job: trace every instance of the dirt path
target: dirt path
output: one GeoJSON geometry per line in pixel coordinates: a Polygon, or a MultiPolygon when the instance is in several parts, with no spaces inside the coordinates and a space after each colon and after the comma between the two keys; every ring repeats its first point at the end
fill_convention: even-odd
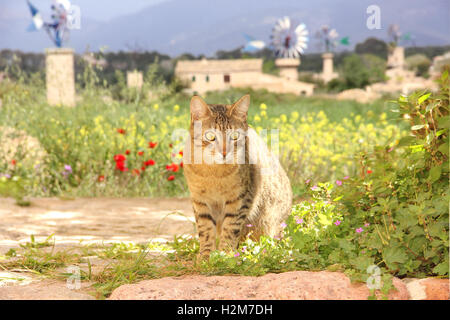
{"type": "Polygon", "coordinates": [[[52,198],[40,199],[31,199],[31,207],[20,207],[15,204],[15,200],[0,198],[0,254],[6,249],[23,242],[30,241],[30,235],[34,235],[39,241],[54,233],[57,245],[77,243],[81,240],[85,243],[100,242],[122,241],[145,242],[154,238],[172,239],[173,235],[190,234],[194,232],[194,221],[192,209],[189,199],[117,199],[103,198],[64,200],[52,198]]]}
{"type": "MultiPolygon", "coordinates": [[[[150,240],[172,240],[174,235],[191,234],[195,233],[193,212],[189,199],[122,199],[100,198],[65,200],[53,198],[37,199],[31,199],[31,207],[18,207],[13,199],[0,198],[0,256],[12,248],[18,248],[19,244],[29,242],[30,236],[34,234],[36,241],[42,241],[53,234],[56,243],[55,248],[77,247],[81,244],[124,242],[144,243],[150,240]]],[[[89,284],[84,282],[82,290],[72,290],[67,288],[66,282],[43,279],[23,270],[4,270],[0,267],[0,299],[92,299],[88,289],[89,284]]]]}

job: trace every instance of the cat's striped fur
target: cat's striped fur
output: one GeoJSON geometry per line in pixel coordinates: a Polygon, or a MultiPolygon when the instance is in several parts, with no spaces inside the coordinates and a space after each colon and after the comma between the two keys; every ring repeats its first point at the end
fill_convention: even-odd
{"type": "Polygon", "coordinates": [[[199,96],[194,96],[191,101],[191,120],[190,137],[185,147],[184,158],[184,172],[190,192],[197,225],[200,244],[200,256],[206,256],[216,248],[216,238],[219,239],[219,250],[235,249],[241,240],[251,233],[252,238],[257,238],[261,235],[275,236],[281,231],[280,225],[286,218],[291,208],[292,194],[289,180],[281,167],[277,158],[270,153],[264,141],[247,124],[247,113],[251,99],[247,94],[233,105],[207,105],[199,96]],[[215,160],[226,159],[233,157],[234,161],[225,163],[194,163],[194,147],[201,148],[203,155],[207,153],[215,160]],[[237,164],[237,155],[241,149],[245,151],[245,163],[237,164]],[[217,134],[214,140],[209,142],[204,133],[214,129],[217,134]],[[194,132],[194,121],[201,122],[201,131],[194,132]],[[235,131],[247,134],[229,135],[235,131]],[[239,143],[245,145],[245,149],[239,148],[239,143]],[[249,159],[256,159],[256,161],[249,163],[249,159]],[[229,150],[232,145],[235,149],[229,150]]]}

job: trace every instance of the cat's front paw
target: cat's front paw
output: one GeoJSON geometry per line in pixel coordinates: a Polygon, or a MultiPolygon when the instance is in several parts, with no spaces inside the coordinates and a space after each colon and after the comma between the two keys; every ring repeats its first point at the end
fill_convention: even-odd
{"type": "Polygon", "coordinates": [[[199,264],[203,262],[204,261],[208,261],[210,256],[210,251],[208,250],[209,251],[204,251],[197,254],[196,259],[196,263],[199,264]]]}

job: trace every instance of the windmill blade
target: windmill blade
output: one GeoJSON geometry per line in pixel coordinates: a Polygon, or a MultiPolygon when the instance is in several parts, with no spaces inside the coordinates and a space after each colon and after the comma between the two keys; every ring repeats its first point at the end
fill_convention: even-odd
{"type": "Polygon", "coordinates": [[[289,17],[286,16],[282,22],[282,24],[283,28],[288,29],[290,29],[291,23],[289,17]]]}
{"type": "Polygon", "coordinates": [[[27,1],[28,6],[30,10],[32,17],[32,21],[30,25],[28,26],[27,31],[36,31],[41,29],[44,24],[41,14],[39,12],[36,7],[33,6],[30,1],[27,1]]]}
{"type": "Polygon", "coordinates": [[[329,35],[328,33],[330,39],[334,39],[338,38],[339,35],[338,34],[336,30],[337,29],[332,29],[331,31],[330,29],[329,35]]]}
{"type": "Polygon", "coordinates": [[[295,30],[296,33],[299,34],[300,34],[306,31],[307,33],[306,26],[303,22],[302,24],[298,25],[295,30]]]}
{"type": "Polygon", "coordinates": [[[258,40],[254,40],[247,43],[245,47],[244,47],[242,51],[245,52],[255,52],[260,50],[264,48],[265,47],[265,43],[262,41],[258,40]]]}
{"type": "Polygon", "coordinates": [[[344,37],[338,42],[342,45],[347,45],[351,44],[349,42],[349,37],[347,36],[345,37],[344,37]]]}
{"type": "Polygon", "coordinates": [[[247,34],[243,34],[243,35],[247,42],[252,42],[250,41],[256,40],[254,38],[247,34]]]}

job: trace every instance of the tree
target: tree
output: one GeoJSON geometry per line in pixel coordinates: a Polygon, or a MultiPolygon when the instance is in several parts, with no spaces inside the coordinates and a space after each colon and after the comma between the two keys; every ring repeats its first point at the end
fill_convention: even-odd
{"type": "Polygon", "coordinates": [[[361,56],[364,66],[366,67],[369,77],[368,79],[369,83],[373,83],[383,81],[385,80],[386,60],[372,54],[364,54],[361,56]]]}
{"type": "Polygon", "coordinates": [[[356,54],[353,54],[343,59],[342,72],[343,78],[346,84],[347,88],[361,88],[369,84],[369,73],[368,69],[365,65],[362,57],[356,54]]]}
{"type": "Polygon", "coordinates": [[[355,48],[355,53],[360,54],[372,54],[379,57],[383,59],[387,59],[388,51],[388,45],[383,41],[376,38],[370,38],[366,39],[363,43],[358,43],[355,48]]]}

